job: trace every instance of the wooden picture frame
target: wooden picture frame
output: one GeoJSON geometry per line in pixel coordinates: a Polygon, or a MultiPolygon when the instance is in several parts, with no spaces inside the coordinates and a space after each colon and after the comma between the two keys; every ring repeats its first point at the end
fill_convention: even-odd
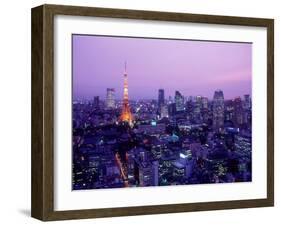
{"type": "Polygon", "coordinates": [[[32,9],[32,118],[32,190],[31,213],[32,217],[45,221],[58,220],[92,218],[122,216],[152,214],[157,214],[181,212],[242,208],[274,206],[274,19],[269,19],[253,18],[191,14],[130,10],[120,9],[98,8],[70,6],[52,5],[43,5],[32,9]],[[119,18],[147,20],[162,21],[186,22],[225,25],[233,25],[263,27],[267,29],[267,198],[263,199],[255,199],[232,201],[224,201],[193,203],[184,203],[163,205],[112,208],[90,209],[81,209],[65,211],[54,211],[54,141],[53,137],[54,129],[54,41],[54,15],[66,15],[77,16],[119,18]]]}

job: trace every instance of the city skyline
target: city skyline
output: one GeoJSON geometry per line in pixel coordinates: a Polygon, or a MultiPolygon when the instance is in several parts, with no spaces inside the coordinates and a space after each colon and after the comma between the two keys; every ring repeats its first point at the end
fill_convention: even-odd
{"type": "MultiPolygon", "coordinates": [[[[158,99],[158,91],[160,90],[164,90],[165,95],[164,100],[165,101],[169,101],[170,96],[171,97],[173,103],[175,100],[175,94],[176,92],[180,92],[183,96],[186,101],[190,97],[194,98],[193,99],[197,97],[207,98],[210,102],[211,101],[215,98],[214,97],[215,92],[219,91],[223,91],[225,95],[225,91],[221,89],[217,89],[213,91],[213,96],[209,97],[204,96],[199,94],[197,95],[183,95],[179,90],[175,90],[174,94],[172,95],[167,96],[165,91],[164,89],[160,88],[156,91],[156,92],[155,96],[152,98],[146,98],[134,99],[130,98],[129,102],[134,101],[149,101],[149,100],[153,101],[157,101],[158,99]]],[[[114,89],[114,93],[116,90],[113,88],[106,88],[103,95],[101,96],[95,95],[88,98],[81,98],[73,99],[73,101],[93,101],[95,97],[99,97],[99,100],[107,102],[107,90],[110,89],[114,89]]],[[[225,101],[229,100],[233,100],[240,97],[240,98],[244,98],[245,95],[249,95],[251,98],[251,94],[247,93],[242,93],[242,94],[234,96],[230,98],[224,98],[225,101]]],[[[121,96],[117,98],[114,95],[114,101],[123,101],[123,97],[121,96]]]]}
{"type": "Polygon", "coordinates": [[[112,87],[115,91],[115,96],[116,100],[121,100],[123,89],[122,77],[124,72],[124,62],[128,61],[127,71],[128,73],[128,83],[130,87],[129,95],[130,100],[147,99],[157,99],[159,89],[165,89],[165,100],[170,96],[174,97],[176,90],[185,96],[195,96],[199,95],[213,99],[214,92],[219,89],[224,91],[225,99],[233,99],[238,96],[242,96],[246,94],[251,94],[251,43],[234,43],[178,40],[129,38],[94,36],[73,35],[73,99],[93,99],[96,95],[102,99],[106,99],[106,90],[112,87]],[[155,61],[151,60],[153,52],[155,61]],[[162,51],[157,53],[157,49],[162,51]]]}

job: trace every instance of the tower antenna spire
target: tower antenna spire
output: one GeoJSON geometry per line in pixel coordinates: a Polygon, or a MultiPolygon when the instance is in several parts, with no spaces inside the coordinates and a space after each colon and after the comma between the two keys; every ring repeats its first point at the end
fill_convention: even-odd
{"type": "Polygon", "coordinates": [[[120,121],[125,121],[129,123],[131,125],[133,120],[133,116],[131,112],[129,104],[128,89],[128,80],[127,73],[126,68],[127,70],[127,63],[125,60],[124,68],[125,66],[124,79],[123,97],[122,110],[122,112],[120,116],[120,121]]]}

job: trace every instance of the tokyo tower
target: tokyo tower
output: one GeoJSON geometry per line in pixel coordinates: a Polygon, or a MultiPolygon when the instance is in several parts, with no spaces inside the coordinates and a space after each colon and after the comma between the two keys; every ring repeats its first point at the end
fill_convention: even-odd
{"type": "Polygon", "coordinates": [[[122,112],[120,117],[120,121],[124,122],[128,122],[131,126],[133,120],[133,116],[130,109],[129,105],[128,90],[128,77],[126,67],[126,61],[125,63],[124,80],[124,91],[123,95],[122,112]]]}

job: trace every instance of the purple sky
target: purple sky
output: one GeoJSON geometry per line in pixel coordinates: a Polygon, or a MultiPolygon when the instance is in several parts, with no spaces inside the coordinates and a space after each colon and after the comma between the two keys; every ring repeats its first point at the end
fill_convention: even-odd
{"type": "Polygon", "coordinates": [[[165,99],[170,95],[174,97],[175,90],[179,91],[185,96],[191,96],[200,95],[212,98],[216,89],[222,89],[224,93],[225,98],[228,99],[246,94],[251,94],[252,54],[252,45],[248,43],[235,43],[179,40],[151,39],[115,37],[73,35],[73,98],[91,99],[95,96],[99,96],[103,100],[106,95],[106,88],[115,88],[116,92],[116,98],[121,99],[123,91],[123,82],[124,62],[127,61],[127,66],[129,90],[129,99],[143,99],[152,98],[157,99],[158,95],[158,89],[162,87],[165,91],[165,99]]]}

